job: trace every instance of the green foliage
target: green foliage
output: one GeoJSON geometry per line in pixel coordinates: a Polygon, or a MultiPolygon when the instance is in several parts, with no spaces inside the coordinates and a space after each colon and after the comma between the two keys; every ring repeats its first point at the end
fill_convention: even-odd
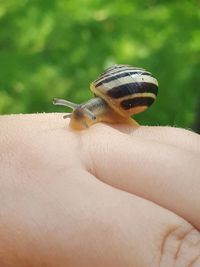
{"type": "Polygon", "coordinates": [[[66,111],[63,107],[54,107],[51,103],[53,97],[65,98],[71,101],[80,103],[90,98],[89,84],[107,67],[114,63],[127,64],[145,68],[153,73],[159,81],[160,89],[156,103],[147,111],[136,116],[137,120],[142,124],[155,125],[174,125],[188,128],[192,126],[195,114],[195,109],[200,91],[200,6],[198,1],[185,0],[181,1],[149,0],[145,1],[135,0],[118,0],[114,1],[100,0],[50,0],[46,1],[36,0],[0,0],[0,114],[66,111]]]}

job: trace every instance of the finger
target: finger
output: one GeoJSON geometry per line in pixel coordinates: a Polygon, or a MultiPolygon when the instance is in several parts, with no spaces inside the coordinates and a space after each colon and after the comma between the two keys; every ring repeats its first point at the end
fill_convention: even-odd
{"type": "Polygon", "coordinates": [[[111,185],[150,200],[178,214],[200,229],[200,163],[200,157],[189,151],[184,151],[175,146],[170,146],[157,141],[153,141],[136,136],[130,136],[108,126],[99,124],[93,127],[82,135],[83,139],[82,143],[85,150],[84,155],[90,171],[101,180],[111,185]]]}
{"type": "Polygon", "coordinates": [[[0,266],[85,266],[91,267],[110,266],[120,267],[125,266],[173,266],[181,260],[186,258],[185,266],[189,266],[198,255],[199,251],[198,239],[200,234],[182,219],[170,212],[150,202],[123,191],[118,190],[101,182],[84,169],[84,165],[80,164],[81,150],[80,133],[75,133],[66,129],[64,123],[56,116],[52,117],[49,124],[44,116],[28,116],[1,119],[1,164],[0,195],[1,214],[0,219],[0,249],[1,253],[0,266]],[[184,252],[187,242],[183,242],[184,236],[197,245],[190,245],[185,258],[184,252]]]}
{"type": "Polygon", "coordinates": [[[134,137],[138,137],[144,139],[155,141],[178,147],[179,149],[188,150],[199,155],[200,155],[200,146],[199,135],[191,131],[183,129],[173,127],[159,126],[148,126],[132,127],[124,125],[114,125],[113,127],[116,129],[128,134],[134,137]]]}
{"type": "Polygon", "coordinates": [[[174,214],[148,201],[111,187],[106,184],[102,183],[93,176],[79,167],[75,170],[64,169],[56,176],[53,164],[49,167],[49,173],[41,171],[42,179],[35,179],[35,174],[31,175],[27,173],[32,181],[31,187],[29,182],[23,182],[23,196],[17,191],[22,188],[15,185],[3,188],[12,192],[12,197],[8,194],[1,194],[1,209],[0,248],[1,252],[0,265],[8,264],[8,266],[44,266],[55,267],[60,266],[95,267],[107,266],[111,267],[136,266],[150,267],[173,266],[181,261],[185,263],[179,266],[189,266],[199,255],[200,248],[198,243],[199,233],[189,224],[174,214]],[[184,248],[188,243],[185,237],[196,240],[194,245],[191,243],[185,254],[184,248]]]}

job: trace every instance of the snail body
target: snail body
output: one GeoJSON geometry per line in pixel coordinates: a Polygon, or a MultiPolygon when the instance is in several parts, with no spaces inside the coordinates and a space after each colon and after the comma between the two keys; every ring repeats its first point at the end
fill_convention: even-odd
{"type": "Polygon", "coordinates": [[[130,116],[134,114],[139,113],[150,107],[156,98],[158,90],[158,83],[151,73],[143,69],[134,67],[127,65],[114,65],[103,72],[96,80],[91,83],[90,88],[93,93],[94,93],[95,97],[88,101],[82,104],[77,104],[61,99],[54,99],[53,104],[58,105],[63,105],[73,109],[72,113],[64,116],[64,118],[70,118],[70,126],[74,129],[83,129],[88,127],[95,123],[102,121],[110,123],[127,123],[131,124],[133,121],[130,116]]]}

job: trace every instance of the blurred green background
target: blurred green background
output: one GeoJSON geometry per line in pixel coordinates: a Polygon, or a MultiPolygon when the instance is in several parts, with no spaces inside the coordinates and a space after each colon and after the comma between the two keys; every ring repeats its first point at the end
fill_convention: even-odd
{"type": "Polygon", "coordinates": [[[194,125],[200,90],[200,1],[187,0],[161,1],[151,0],[144,1],[138,0],[118,0],[114,1],[100,0],[7,0],[0,0],[0,114],[69,111],[63,107],[55,107],[51,103],[53,97],[64,98],[74,102],[80,103],[89,99],[92,95],[89,89],[89,84],[107,67],[115,63],[132,65],[145,68],[153,73],[159,82],[159,95],[154,105],[144,113],[136,115],[136,119],[142,124],[153,125],[169,125],[190,128],[194,125]]]}

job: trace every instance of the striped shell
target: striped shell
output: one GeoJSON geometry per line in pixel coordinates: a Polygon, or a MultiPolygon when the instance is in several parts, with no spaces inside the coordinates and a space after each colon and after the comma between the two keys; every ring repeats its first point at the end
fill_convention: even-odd
{"type": "Polygon", "coordinates": [[[141,112],[151,106],[155,99],[157,95],[158,89],[158,84],[157,80],[153,77],[151,73],[141,68],[137,68],[127,65],[114,65],[103,72],[95,81],[91,83],[90,89],[96,96],[100,97],[106,101],[117,113],[124,117],[141,112]]]}

